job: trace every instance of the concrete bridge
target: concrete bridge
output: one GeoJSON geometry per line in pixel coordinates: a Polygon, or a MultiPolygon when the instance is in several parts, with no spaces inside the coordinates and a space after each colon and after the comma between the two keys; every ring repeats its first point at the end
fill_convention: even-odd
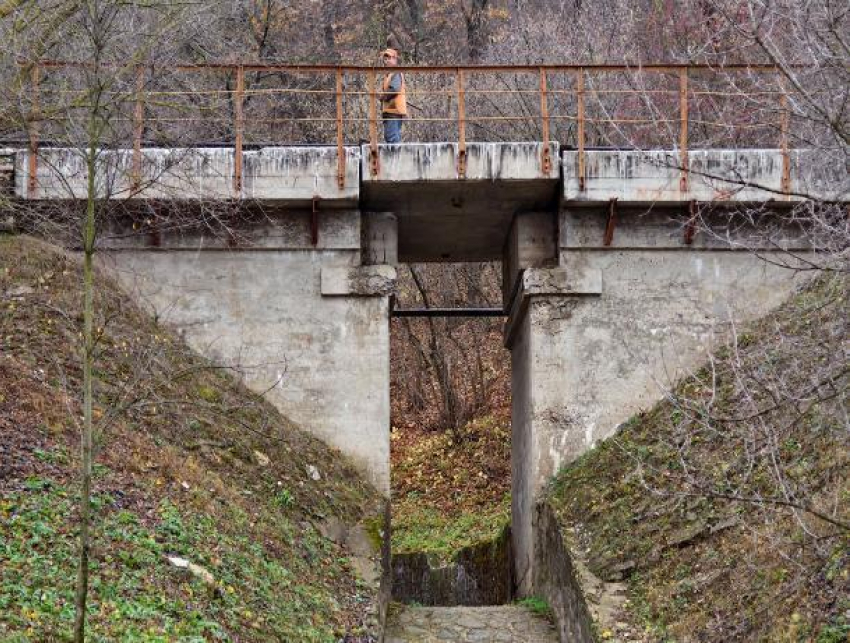
{"type": "MultiPolygon", "coordinates": [[[[389,494],[389,322],[397,262],[498,260],[502,262],[506,345],[511,351],[513,380],[513,534],[521,592],[533,588],[533,502],[553,474],[662,395],[663,386],[699,362],[729,323],[762,315],[781,302],[797,284],[799,275],[755,257],[753,246],[767,253],[809,251],[805,231],[779,224],[779,215],[807,195],[824,194],[825,185],[806,173],[808,152],[775,149],[655,151],[562,150],[554,143],[425,143],[344,147],[303,147],[116,150],[102,153],[101,195],[119,205],[101,235],[102,253],[131,293],[183,333],[194,348],[218,360],[247,365],[245,380],[306,429],[348,454],[384,494],[389,494]],[[181,209],[227,220],[217,233],[204,223],[170,228],[167,214],[181,209]],[[743,225],[728,214],[738,206],[763,209],[758,227],[743,225]],[[238,194],[234,194],[235,168],[240,172],[238,194]]],[[[31,150],[0,150],[14,172],[7,189],[16,200],[46,204],[86,197],[86,168],[79,150],[42,147],[35,164],[31,150]]]]}

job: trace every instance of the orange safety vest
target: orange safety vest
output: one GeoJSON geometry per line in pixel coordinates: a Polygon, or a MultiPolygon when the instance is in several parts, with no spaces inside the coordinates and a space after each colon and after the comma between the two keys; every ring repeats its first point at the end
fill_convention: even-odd
{"type": "MultiPolygon", "coordinates": [[[[399,91],[392,99],[382,102],[382,113],[387,114],[394,114],[402,116],[407,116],[406,89],[405,81],[402,73],[401,76],[401,86],[399,91]]],[[[401,72],[390,72],[385,78],[382,85],[382,93],[388,93],[392,77],[395,73],[401,72]]]]}

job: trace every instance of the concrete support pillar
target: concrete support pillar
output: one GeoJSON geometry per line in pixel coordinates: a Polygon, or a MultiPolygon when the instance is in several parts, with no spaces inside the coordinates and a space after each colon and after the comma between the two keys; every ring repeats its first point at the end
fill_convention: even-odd
{"type": "Polygon", "coordinates": [[[398,223],[396,215],[390,212],[368,212],[363,214],[362,227],[362,261],[364,265],[374,265],[385,264],[394,266],[398,265],[398,223]]]}
{"type": "Polygon", "coordinates": [[[523,212],[516,214],[512,222],[503,251],[503,301],[509,307],[515,296],[519,278],[525,268],[553,267],[558,263],[557,216],[554,212],[523,212]]]}
{"type": "Polygon", "coordinates": [[[601,274],[571,275],[561,268],[547,269],[525,268],[517,281],[506,333],[506,343],[512,357],[512,529],[517,581],[520,594],[530,594],[533,588],[534,506],[545,486],[562,464],[578,456],[585,448],[585,438],[581,424],[572,419],[565,403],[568,396],[572,338],[572,326],[568,323],[577,308],[586,305],[586,300],[598,296],[601,291],[601,274]]]}

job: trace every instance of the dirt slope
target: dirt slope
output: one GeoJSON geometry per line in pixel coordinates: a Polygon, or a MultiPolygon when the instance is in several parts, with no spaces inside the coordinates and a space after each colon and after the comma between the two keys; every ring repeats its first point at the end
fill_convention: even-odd
{"type": "MultiPolygon", "coordinates": [[[[239,383],[232,372],[214,366],[191,352],[179,339],[131,303],[109,279],[100,276],[96,301],[99,338],[96,377],[96,415],[98,425],[95,504],[97,511],[89,627],[92,641],[310,641],[363,640],[374,625],[374,591],[355,576],[346,549],[322,537],[317,527],[332,516],[351,526],[375,514],[377,495],[338,454],[307,435],[239,383]],[[206,569],[212,577],[196,576],[171,564],[166,556],[178,556],[206,569]]],[[[67,637],[73,617],[72,595],[75,576],[75,503],[81,379],[78,354],[81,323],[80,267],[77,259],[34,239],[0,235],[0,641],[62,641],[67,637]]]]}

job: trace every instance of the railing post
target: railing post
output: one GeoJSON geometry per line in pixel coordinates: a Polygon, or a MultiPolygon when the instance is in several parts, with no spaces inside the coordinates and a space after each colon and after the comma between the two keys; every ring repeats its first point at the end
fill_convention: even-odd
{"type": "Polygon", "coordinates": [[[238,65],[236,72],[236,88],[234,98],[235,133],[234,158],[234,184],[233,186],[235,198],[240,198],[242,192],[243,176],[243,158],[244,124],[243,104],[244,94],[244,66],[238,65]]]}
{"type": "Polygon", "coordinates": [[[131,179],[131,192],[130,196],[136,196],[141,188],[142,161],[141,154],[141,149],[144,121],[143,123],[144,112],[144,101],[143,96],[145,77],[143,65],[137,65],[136,70],[136,92],[133,123],[133,149],[131,179]]]}
{"type": "Polygon", "coordinates": [[[680,183],[680,190],[683,194],[688,191],[689,173],[688,140],[688,68],[681,68],[679,71],[679,86],[680,120],[679,147],[681,172],[680,183]]]}
{"type": "Polygon", "coordinates": [[[541,171],[544,176],[548,176],[551,169],[550,143],[550,124],[548,104],[548,97],[547,76],[545,68],[541,67],[539,71],[541,124],[543,144],[541,156],[541,171]]]}
{"type": "Polygon", "coordinates": [[[586,186],[585,143],[585,107],[584,84],[584,69],[579,67],[577,78],[577,136],[578,158],[578,174],[579,190],[584,191],[586,186]]]}
{"type": "Polygon", "coordinates": [[[380,167],[378,149],[378,127],[376,82],[375,71],[368,71],[369,112],[370,153],[370,169],[372,177],[377,177],[380,171],[380,167]]]}
{"type": "Polygon", "coordinates": [[[780,91],[782,92],[780,98],[781,119],[780,124],[780,143],[782,162],[781,191],[788,198],[790,197],[791,185],[791,176],[789,146],[790,124],[790,113],[788,103],[788,97],[785,90],[785,85],[780,81],[780,91]]]}
{"type": "Polygon", "coordinates": [[[337,68],[336,73],[336,131],[338,162],[337,165],[337,181],[339,190],[343,190],[345,186],[346,160],[344,146],[343,85],[343,72],[341,68],[337,68]]]}
{"type": "Polygon", "coordinates": [[[466,174],[466,134],[465,130],[466,126],[465,101],[464,73],[463,69],[458,68],[456,72],[457,93],[458,105],[458,165],[457,169],[459,178],[465,178],[466,174]]]}
{"type": "Polygon", "coordinates": [[[30,71],[30,75],[32,87],[31,102],[31,109],[29,123],[29,145],[27,187],[27,198],[35,198],[38,186],[37,176],[38,168],[39,126],[40,114],[39,88],[40,74],[40,69],[38,63],[34,63],[30,71]]]}

